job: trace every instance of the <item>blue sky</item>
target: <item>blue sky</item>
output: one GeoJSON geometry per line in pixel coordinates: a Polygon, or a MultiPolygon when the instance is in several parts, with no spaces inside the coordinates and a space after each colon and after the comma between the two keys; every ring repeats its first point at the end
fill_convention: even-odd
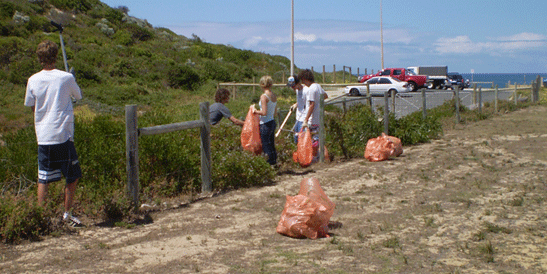
{"type": "MultiPolygon", "coordinates": [[[[383,37],[384,67],[400,67],[438,65],[447,66],[450,71],[484,73],[547,73],[547,0],[518,1],[514,0],[459,0],[455,1],[431,0],[373,0],[369,1],[327,0],[294,0],[294,63],[297,68],[312,68],[316,71],[321,71],[323,66],[330,72],[335,64],[338,71],[344,66],[352,67],[352,72],[382,68],[381,21],[383,22],[383,37]],[[380,3],[382,3],[382,21],[380,15],[380,3]]],[[[209,43],[230,45],[239,48],[291,58],[291,0],[121,0],[101,0],[111,7],[125,6],[129,8],[129,15],[146,20],[155,27],[166,27],[178,34],[190,37],[194,34],[209,43]]]]}

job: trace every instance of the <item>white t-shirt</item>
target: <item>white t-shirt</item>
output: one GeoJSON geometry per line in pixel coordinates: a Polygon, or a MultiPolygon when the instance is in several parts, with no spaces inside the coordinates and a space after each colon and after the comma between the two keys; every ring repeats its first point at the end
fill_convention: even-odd
{"type": "Polygon", "coordinates": [[[296,90],[296,98],[297,102],[296,117],[296,121],[304,122],[306,115],[306,104],[305,95],[304,93],[307,88],[304,84],[302,89],[296,90]]]}
{"type": "Polygon", "coordinates": [[[81,91],[72,74],[59,70],[56,69],[52,70],[43,70],[31,76],[28,80],[24,105],[30,107],[35,106],[35,128],[38,145],[46,145],[61,144],[74,137],[74,118],[72,102],[72,98],[77,99],[82,99],[81,91]]]}
{"type": "Polygon", "coordinates": [[[306,100],[306,109],[305,113],[307,114],[308,111],[310,106],[310,101],[316,102],[315,103],[315,104],[313,112],[308,121],[308,124],[311,125],[319,124],[320,114],[320,102],[321,96],[325,93],[321,86],[317,83],[313,83],[306,89],[304,91],[305,96],[306,100]]]}

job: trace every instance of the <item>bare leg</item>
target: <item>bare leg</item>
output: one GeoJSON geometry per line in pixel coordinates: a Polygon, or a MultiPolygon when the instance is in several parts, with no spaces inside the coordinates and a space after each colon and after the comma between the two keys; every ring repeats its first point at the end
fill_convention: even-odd
{"type": "Polygon", "coordinates": [[[69,212],[73,205],[73,199],[75,192],[78,180],[77,180],[72,183],[66,185],[65,188],[65,200],[64,202],[65,212],[69,212]]]}
{"type": "Polygon", "coordinates": [[[48,193],[48,184],[46,184],[38,183],[38,203],[40,207],[44,206],[48,193]]]}

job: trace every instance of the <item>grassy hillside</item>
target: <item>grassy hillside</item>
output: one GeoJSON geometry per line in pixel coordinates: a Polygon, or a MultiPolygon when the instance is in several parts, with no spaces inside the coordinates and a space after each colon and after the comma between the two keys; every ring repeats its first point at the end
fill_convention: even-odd
{"type": "MultiPolygon", "coordinates": [[[[127,7],[112,8],[97,0],[45,0],[41,1],[15,0],[1,0],[0,5],[0,53],[0,76],[3,96],[0,122],[8,123],[7,127],[2,127],[2,131],[29,123],[28,119],[21,120],[21,106],[24,87],[29,76],[41,69],[34,52],[38,43],[45,39],[60,43],[59,32],[50,24],[52,20],[65,26],[63,34],[69,67],[74,68],[77,80],[85,95],[84,104],[89,105],[94,112],[117,112],[126,104],[136,104],[162,107],[171,103],[178,105],[187,101],[211,100],[218,82],[251,82],[266,74],[272,75],[275,81],[281,82],[284,71],[288,76],[290,61],[284,57],[238,49],[225,45],[217,45],[204,42],[196,35],[190,38],[178,35],[166,28],[155,28],[145,20],[127,16],[123,11],[127,11],[127,7]]],[[[62,55],[60,50],[57,68],[64,70],[62,55]]]]}

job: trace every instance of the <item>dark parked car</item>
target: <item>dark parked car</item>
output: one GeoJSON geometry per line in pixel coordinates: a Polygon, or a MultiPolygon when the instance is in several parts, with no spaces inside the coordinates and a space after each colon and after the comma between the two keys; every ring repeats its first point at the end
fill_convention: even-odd
{"type": "Polygon", "coordinates": [[[453,90],[456,86],[459,86],[461,91],[463,89],[467,86],[466,85],[465,81],[461,74],[454,72],[450,72],[452,73],[448,73],[448,77],[450,81],[453,90]]]}

